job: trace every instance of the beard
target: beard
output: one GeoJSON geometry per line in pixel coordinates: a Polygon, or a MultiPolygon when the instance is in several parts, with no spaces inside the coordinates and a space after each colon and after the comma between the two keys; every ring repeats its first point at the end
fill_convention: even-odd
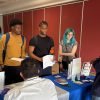
{"type": "Polygon", "coordinates": [[[42,35],[46,35],[46,33],[42,32],[39,33],[42,35]]]}

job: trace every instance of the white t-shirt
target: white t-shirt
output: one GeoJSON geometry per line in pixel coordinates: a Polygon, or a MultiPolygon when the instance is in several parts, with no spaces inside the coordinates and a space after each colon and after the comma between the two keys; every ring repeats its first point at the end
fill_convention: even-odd
{"type": "Polygon", "coordinates": [[[31,78],[25,81],[18,84],[17,85],[17,86],[10,90],[9,90],[7,94],[5,95],[4,100],[58,100],[56,91],[54,83],[48,79],[41,78],[37,77],[39,78],[31,78]]]}

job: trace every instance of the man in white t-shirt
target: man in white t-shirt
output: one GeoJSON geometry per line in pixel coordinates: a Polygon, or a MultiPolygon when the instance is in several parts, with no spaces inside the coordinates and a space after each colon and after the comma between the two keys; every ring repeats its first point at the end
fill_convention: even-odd
{"type": "Polygon", "coordinates": [[[22,71],[21,75],[24,79],[26,81],[19,83],[17,83],[15,87],[13,89],[9,90],[7,94],[5,95],[4,100],[58,100],[56,90],[54,85],[53,82],[48,79],[43,78],[39,78],[38,76],[39,72],[38,68],[39,70],[39,68],[38,64],[31,59],[24,59],[26,60],[22,61],[21,67],[22,65],[22,71]]]}

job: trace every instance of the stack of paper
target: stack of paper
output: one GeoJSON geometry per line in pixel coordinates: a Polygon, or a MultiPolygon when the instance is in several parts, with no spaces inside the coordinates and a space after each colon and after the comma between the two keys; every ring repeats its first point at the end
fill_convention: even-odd
{"type": "Polygon", "coordinates": [[[20,62],[24,60],[23,58],[12,58],[10,59],[16,61],[20,62]]]}
{"type": "Polygon", "coordinates": [[[77,59],[73,59],[73,61],[69,64],[68,69],[68,75],[67,79],[73,79],[71,80],[75,81],[75,77],[77,77],[78,80],[80,80],[81,66],[81,58],[75,58],[77,59]]]}

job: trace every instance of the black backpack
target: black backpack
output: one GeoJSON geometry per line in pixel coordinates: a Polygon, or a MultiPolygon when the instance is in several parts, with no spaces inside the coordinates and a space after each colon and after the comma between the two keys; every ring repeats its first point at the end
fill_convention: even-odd
{"type": "MultiPolygon", "coordinates": [[[[3,56],[2,54],[3,58],[3,63],[5,61],[6,53],[7,45],[9,41],[10,37],[10,34],[8,33],[6,33],[6,37],[5,46],[3,52],[3,56]]],[[[21,50],[21,57],[22,55],[22,48],[24,44],[24,37],[25,36],[21,35],[22,39],[22,43],[21,50]]]]}

